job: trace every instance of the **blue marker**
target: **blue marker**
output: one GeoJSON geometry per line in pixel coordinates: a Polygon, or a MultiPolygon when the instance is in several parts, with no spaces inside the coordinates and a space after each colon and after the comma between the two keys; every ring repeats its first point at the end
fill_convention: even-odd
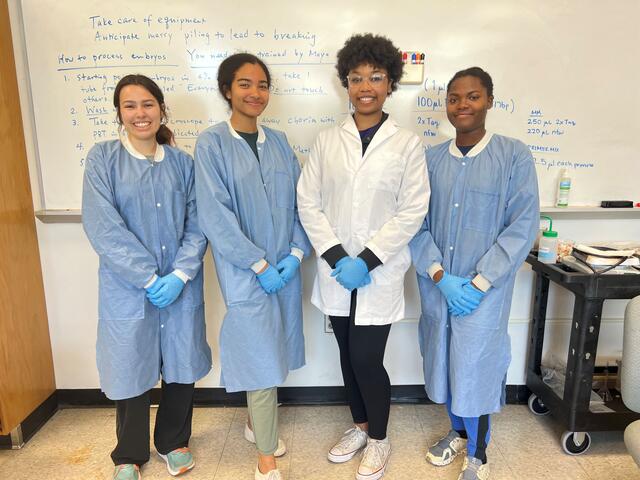
{"type": "Polygon", "coordinates": [[[411,57],[411,62],[412,64],[416,64],[416,53],[414,52],[411,57]]]}

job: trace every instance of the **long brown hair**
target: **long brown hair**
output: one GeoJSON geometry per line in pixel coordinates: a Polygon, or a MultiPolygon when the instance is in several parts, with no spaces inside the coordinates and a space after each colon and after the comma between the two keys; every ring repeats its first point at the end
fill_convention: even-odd
{"type": "Polygon", "coordinates": [[[156,141],[160,144],[168,144],[170,145],[174,143],[174,136],[172,132],[164,123],[167,119],[166,106],[164,100],[164,96],[160,88],[152,79],[140,74],[129,74],[120,79],[115,88],[113,102],[117,112],[117,121],[122,126],[122,120],[120,112],[120,95],[121,91],[125,86],[132,85],[137,85],[142,87],[152,94],[159,104],[161,112],[161,118],[163,122],[156,134],[156,141]]]}

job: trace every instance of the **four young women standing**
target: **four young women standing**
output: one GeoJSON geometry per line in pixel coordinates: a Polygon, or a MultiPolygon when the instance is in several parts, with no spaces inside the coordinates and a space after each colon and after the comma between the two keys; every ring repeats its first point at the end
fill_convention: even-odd
{"type": "Polygon", "coordinates": [[[140,479],[139,467],[149,459],[149,392],[161,376],[163,397],[156,420],[155,445],[173,476],[195,466],[189,446],[194,382],[210,371],[211,359],[204,333],[201,264],[208,238],[227,310],[220,334],[221,381],[229,392],[246,391],[249,415],[244,436],[259,449],[255,479],[280,480],[275,458],[287,452],[277,430],[277,389],[290,371],[304,365],[300,263],[311,252],[308,236],[319,257],[311,302],[330,318],[340,351],[341,369],[354,424],[328,452],[330,462],[346,462],[364,448],[356,479],[371,480],[382,478],[392,450],[386,432],[389,414],[390,382],[382,361],[391,325],[404,317],[404,276],[414,258],[421,295],[420,345],[424,361],[425,387],[431,400],[447,404],[452,430],[426,452],[428,462],[445,466],[467,447],[460,480],[487,479],[486,448],[489,438],[489,416],[504,404],[504,382],[509,361],[508,314],[515,275],[532,243],[538,223],[537,185],[532,157],[523,143],[486,132],[484,122],[493,100],[491,77],[478,67],[458,72],[447,86],[447,116],[456,129],[456,139],[428,150],[428,175],[422,144],[418,136],[398,126],[382,109],[386,98],[395,90],[402,75],[401,54],[387,38],[368,34],[352,36],[338,53],[337,71],[354,111],[339,125],[319,134],[303,172],[284,134],[257,124],[268,103],[272,77],[263,61],[250,54],[233,54],[218,67],[218,89],[231,110],[231,118],[202,132],[195,148],[195,169],[190,157],[173,146],[162,92],[151,80],[138,74],[124,77],[115,89],[114,102],[122,129],[121,139],[96,145],[88,156],[83,195],[83,221],[87,235],[100,257],[100,314],[97,351],[102,390],[117,403],[117,445],[113,453],[116,480],[140,479]]]}

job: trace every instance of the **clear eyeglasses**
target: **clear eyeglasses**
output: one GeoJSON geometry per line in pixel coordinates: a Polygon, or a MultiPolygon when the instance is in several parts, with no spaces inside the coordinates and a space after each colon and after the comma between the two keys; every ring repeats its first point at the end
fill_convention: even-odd
{"type": "Polygon", "coordinates": [[[387,74],[378,72],[376,72],[367,77],[361,75],[353,74],[347,76],[347,81],[350,86],[360,86],[366,81],[372,86],[378,86],[382,84],[387,77],[387,74]]]}

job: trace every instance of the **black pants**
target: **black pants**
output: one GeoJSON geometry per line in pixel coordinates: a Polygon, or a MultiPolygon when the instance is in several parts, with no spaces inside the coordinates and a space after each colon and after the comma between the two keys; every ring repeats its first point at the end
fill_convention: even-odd
{"type": "MultiPolygon", "coordinates": [[[[150,456],[150,412],[151,396],[149,391],[136,397],[116,401],[116,424],[117,446],[110,455],[115,465],[126,464],[142,465],[148,461],[150,456]]],[[[166,454],[178,448],[187,447],[191,434],[191,429],[193,406],[194,384],[166,383],[162,381],[162,396],[157,412],[154,431],[154,443],[157,451],[162,454],[166,454]]]]}
{"type": "Polygon", "coordinates": [[[333,329],[339,347],[341,368],[349,405],[354,423],[369,423],[369,436],[374,439],[381,440],[386,438],[390,406],[390,381],[383,362],[386,345],[391,325],[373,326],[355,326],[356,289],[352,292],[350,313],[350,317],[340,317],[330,316],[333,329]]]}

